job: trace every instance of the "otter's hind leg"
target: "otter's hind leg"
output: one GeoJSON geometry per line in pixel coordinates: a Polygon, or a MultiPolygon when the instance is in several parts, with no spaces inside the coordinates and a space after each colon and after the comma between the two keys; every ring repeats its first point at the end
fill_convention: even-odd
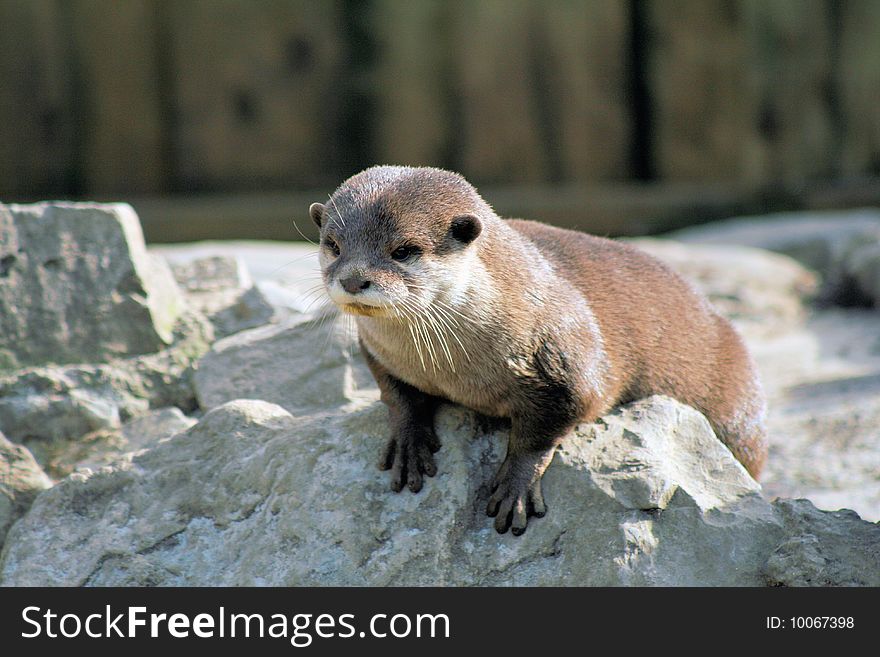
{"type": "Polygon", "coordinates": [[[422,392],[391,375],[361,344],[366,361],[377,382],[381,395],[381,400],[388,406],[391,435],[379,461],[379,469],[391,471],[391,489],[398,493],[406,484],[413,493],[419,492],[423,485],[423,475],[433,477],[437,471],[433,455],[442,447],[433,427],[434,414],[441,400],[422,392]]]}

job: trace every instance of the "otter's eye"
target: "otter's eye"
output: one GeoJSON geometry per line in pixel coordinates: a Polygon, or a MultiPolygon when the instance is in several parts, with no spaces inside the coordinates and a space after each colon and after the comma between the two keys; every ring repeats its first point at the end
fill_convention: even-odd
{"type": "Polygon", "coordinates": [[[324,246],[329,249],[334,256],[337,257],[339,256],[341,252],[339,247],[337,243],[330,237],[326,237],[323,242],[324,246]]]}
{"type": "Polygon", "coordinates": [[[399,261],[403,261],[419,253],[419,248],[412,245],[404,245],[395,249],[391,254],[392,259],[399,261]]]}

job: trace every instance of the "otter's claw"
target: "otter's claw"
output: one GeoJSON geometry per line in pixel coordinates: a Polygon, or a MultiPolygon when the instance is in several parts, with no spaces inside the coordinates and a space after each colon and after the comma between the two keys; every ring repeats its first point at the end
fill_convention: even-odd
{"type": "Polygon", "coordinates": [[[517,475],[506,460],[492,482],[492,492],[487,507],[487,516],[495,518],[494,524],[496,531],[503,534],[510,528],[512,533],[517,536],[523,534],[527,527],[529,516],[541,517],[546,514],[546,505],[543,498],[540,475],[534,478],[521,474],[517,475]]]}
{"type": "Polygon", "coordinates": [[[436,474],[437,470],[433,455],[441,446],[435,436],[410,436],[400,435],[389,440],[379,464],[380,469],[385,470],[391,469],[391,487],[394,492],[399,492],[405,484],[413,493],[417,493],[423,488],[423,474],[432,477],[436,474]]]}

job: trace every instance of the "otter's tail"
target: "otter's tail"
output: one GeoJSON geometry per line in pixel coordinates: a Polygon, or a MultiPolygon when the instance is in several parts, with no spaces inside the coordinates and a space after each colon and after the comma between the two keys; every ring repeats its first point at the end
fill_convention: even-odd
{"type": "Polygon", "coordinates": [[[765,463],[768,453],[765,423],[766,403],[755,365],[740,336],[727,321],[719,317],[719,340],[716,373],[723,373],[723,379],[716,380],[710,388],[714,393],[706,408],[712,411],[706,414],[718,437],[731,451],[753,477],[757,479],[765,463]]]}

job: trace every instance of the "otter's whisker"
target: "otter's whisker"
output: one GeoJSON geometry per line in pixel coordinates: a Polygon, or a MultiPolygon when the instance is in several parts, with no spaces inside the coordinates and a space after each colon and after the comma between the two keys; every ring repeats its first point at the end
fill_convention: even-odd
{"type": "Polygon", "coordinates": [[[324,333],[324,338],[321,344],[321,347],[318,353],[321,360],[325,357],[333,336],[334,326],[336,319],[333,314],[329,313],[319,316],[317,319],[317,330],[324,333]]]}
{"type": "Polygon", "coordinates": [[[449,312],[471,323],[476,325],[478,324],[475,319],[460,312],[460,311],[439,298],[438,294],[439,290],[437,288],[412,284],[407,285],[412,289],[426,292],[430,294],[434,297],[431,303],[442,307],[449,312]]]}
{"type": "Polygon", "coordinates": [[[291,218],[292,222],[296,230],[303,239],[313,245],[318,247],[318,244],[309,238],[301,231],[296,222],[295,218],[291,218]]]}
{"type": "Polygon", "coordinates": [[[427,370],[421,348],[418,340],[414,331],[414,322],[408,322],[407,327],[411,335],[423,369],[424,371],[428,371],[427,370]]]}
{"type": "MultiPolygon", "coordinates": [[[[313,295],[315,295],[313,299],[307,303],[306,307],[303,309],[304,314],[308,313],[315,304],[322,301],[325,305],[324,307],[329,308],[333,307],[332,301],[316,293],[312,293],[310,294],[306,294],[303,296],[307,298],[313,295]]],[[[319,305],[317,306],[316,311],[320,310],[323,306],[319,305]]]]}
{"type": "Polygon", "coordinates": [[[333,195],[328,195],[329,200],[334,209],[342,227],[345,227],[345,223],[341,213],[340,213],[332,196],[333,195]]]}
{"type": "MultiPolygon", "coordinates": [[[[435,306],[432,310],[437,321],[445,327],[448,332],[457,343],[463,352],[467,360],[470,361],[470,357],[460,339],[456,334],[455,329],[452,328],[447,321],[448,317],[444,317],[439,310],[439,308],[435,306]]],[[[450,362],[453,372],[455,372],[455,368],[447,345],[446,352],[450,362]]]]}
{"type": "Polygon", "coordinates": [[[455,328],[462,329],[455,316],[456,315],[468,321],[473,329],[483,332],[484,328],[474,321],[474,319],[461,313],[436,297],[436,289],[428,286],[410,285],[410,288],[422,291],[426,291],[434,297],[431,302],[430,311],[436,318],[442,321],[445,318],[443,322],[456,342],[461,348],[468,362],[471,360],[466,348],[457,334],[455,328]]]}
{"type": "Polygon", "coordinates": [[[449,350],[448,343],[441,325],[430,309],[426,309],[425,316],[426,319],[430,324],[434,331],[434,334],[437,336],[439,344],[445,355],[453,372],[455,372],[455,367],[453,359],[449,350]]]}
{"type": "Polygon", "coordinates": [[[434,350],[433,342],[430,338],[430,332],[429,332],[422,314],[418,309],[415,309],[415,314],[417,329],[423,337],[426,349],[431,361],[433,371],[436,372],[437,370],[436,354],[434,350]]]}
{"type": "Polygon", "coordinates": [[[410,317],[414,324],[417,332],[425,346],[425,350],[430,358],[433,372],[437,372],[437,363],[436,354],[433,343],[430,337],[430,332],[425,321],[422,310],[412,302],[408,300],[405,304],[409,309],[410,313],[410,317]]]}

